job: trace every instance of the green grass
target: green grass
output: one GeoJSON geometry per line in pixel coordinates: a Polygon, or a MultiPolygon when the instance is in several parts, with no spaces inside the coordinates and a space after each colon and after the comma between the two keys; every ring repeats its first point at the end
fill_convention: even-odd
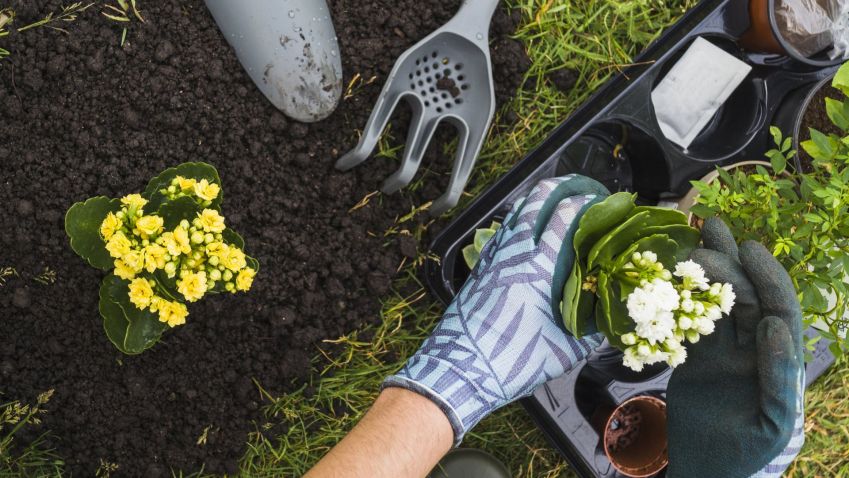
{"type": "MultiPolygon", "coordinates": [[[[467,202],[509,169],[612,75],[621,70],[645,46],[696,2],[688,0],[670,2],[597,0],[573,2],[546,0],[513,0],[510,5],[522,12],[523,24],[515,36],[525,44],[533,64],[527,76],[527,85],[505,109],[514,112],[519,119],[515,125],[504,125],[499,114],[463,201],[467,202]],[[580,79],[573,91],[566,95],[550,87],[544,79],[545,73],[565,66],[579,72],[580,79]]],[[[331,362],[315,374],[312,382],[297,392],[281,397],[268,397],[272,404],[266,409],[267,424],[261,424],[250,439],[249,448],[241,463],[245,477],[297,476],[304,473],[350,430],[369,408],[384,377],[398,369],[406,358],[415,351],[441,315],[442,308],[429,296],[409,266],[396,281],[393,294],[384,302],[379,325],[333,341],[341,348],[332,357],[324,355],[321,363],[331,362]]],[[[848,364],[844,359],[808,392],[807,445],[787,476],[849,476],[849,385],[845,376],[848,364]]],[[[511,404],[486,419],[467,436],[463,446],[484,448],[502,459],[517,477],[575,477],[561,458],[548,445],[520,406],[511,404]]],[[[394,159],[400,155],[396,141],[383,141],[380,154],[394,159]]],[[[416,181],[421,183],[438,172],[428,171],[416,181]]],[[[420,238],[422,230],[406,231],[420,238]]]]}

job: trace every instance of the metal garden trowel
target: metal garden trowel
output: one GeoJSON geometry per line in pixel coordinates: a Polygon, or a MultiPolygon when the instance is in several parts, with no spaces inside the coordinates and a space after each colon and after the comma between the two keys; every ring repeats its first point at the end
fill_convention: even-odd
{"type": "Polygon", "coordinates": [[[226,39],[234,49],[240,61],[256,85],[273,104],[291,118],[305,122],[314,122],[323,119],[333,112],[342,94],[342,66],[335,32],[326,0],[206,0],[206,4],[226,39]]]}
{"type": "Polygon", "coordinates": [[[413,117],[401,166],[382,186],[383,192],[391,194],[409,183],[418,169],[429,142],[437,127],[443,120],[456,126],[460,136],[447,192],[433,202],[430,211],[436,215],[443,213],[457,204],[480,151],[494,113],[495,103],[489,45],[489,24],[499,0],[465,0],[459,11],[450,21],[409,49],[398,59],[389,76],[357,146],[337,161],[336,167],[341,170],[347,170],[364,161],[370,156],[395,107],[401,99],[406,99],[412,107],[413,117]]]}

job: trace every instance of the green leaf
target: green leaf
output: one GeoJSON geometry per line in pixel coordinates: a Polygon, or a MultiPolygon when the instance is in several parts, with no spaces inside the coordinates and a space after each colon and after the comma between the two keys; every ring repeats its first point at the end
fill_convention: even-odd
{"type": "Polygon", "coordinates": [[[481,251],[489,240],[493,237],[496,232],[495,229],[486,228],[482,228],[476,230],[473,243],[474,247],[479,251],[481,251]]]}
{"type": "Polygon", "coordinates": [[[844,63],[838,70],[835,75],[832,81],[832,86],[837,89],[841,90],[845,95],[849,96],[849,63],[844,63]]]}
{"type": "MultiPolygon", "coordinates": [[[[651,250],[657,254],[661,263],[668,269],[673,269],[676,263],[689,259],[690,254],[699,244],[701,240],[701,235],[700,231],[688,225],[674,224],[672,225],[649,227],[644,232],[644,236],[666,235],[669,239],[675,243],[674,249],[668,250],[645,248],[636,249],[639,251],[651,250]]],[[[662,242],[658,242],[656,247],[671,247],[670,243],[662,242]]]]}
{"type": "Polygon", "coordinates": [[[473,269],[479,260],[479,252],[472,243],[462,249],[462,253],[464,261],[469,269],[473,269]]]}
{"type": "Polygon", "coordinates": [[[633,209],[628,219],[603,237],[593,246],[588,255],[587,266],[587,271],[593,271],[597,265],[609,264],[614,258],[640,238],[646,235],[646,231],[648,227],[678,224],[687,225],[687,216],[679,211],[665,208],[651,207],[645,207],[641,206],[633,209]]]}
{"type": "Polygon", "coordinates": [[[774,154],[768,155],[770,160],[771,165],[775,173],[782,173],[786,169],[787,161],[786,157],[780,152],[776,151],[774,154]]]}
{"type": "Polygon", "coordinates": [[[189,197],[184,196],[173,200],[166,201],[157,209],[156,214],[163,218],[164,222],[164,227],[166,231],[170,231],[177,227],[182,220],[186,220],[192,222],[204,208],[193,199],[189,197]]]}
{"type": "Polygon", "coordinates": [[[849,130],[849,102],[840,101],[832,98],[826,98],[825,101],[827,114],[832,123],[843,131],[849,130]]]}
{"type": "MultiPolygon", "coordinates": [[[[142,195],[150,201],[148,207],[151,210],[157,210],[167,198],[159,191],[170,186],[172,180],[178,175],[187,178],[193,178],[197,180],[205,179],[212,183],[222,186],[220,178],[216,168],[209,164],[201,162],[188,162],[165,170],[149,182],[142,195]]],[[[214,199],[209,207],[213,209],[219,210],[223,199],[223,186],[218,196],[214,199]]]]}
{"type": "Polygon", "coordinates": [[[595,294],[589,291],[584,291],[582,287],[584,279],[584,273],[578,261],[576,261],[571,273],[564,287],[563,301],[561,303],[561,314],[565,328],[577,338],[596,332],[596,328],[591,320],[596,298],[595,294]]]}
{"type": "Polygon", "coordinates": [[[781,131],[778,127],[774,126],[770,126],[769,131],[773,139],[773,141],[775,145],[780,147],[782,140],[782,136],[783,136],[781,131]]]}
{"type": "Polygon", "coordinates": [[[81,257],[94,267],[104,270],[111,270],[114,266],[114,260],[105,248],[105,244],[100,234],[100,226],[109,212],[116,212],[120,210],[120,200],[99,196],[91,198],[84,202],[75,203],[67,212],[65,218],[65,229],[70,240],[71,248],[81,257]]]}
{"type": "Polygon", "coordinates": [[[625,344],[621,341],[621,336],[629,332],[633,331],[633,321],[629,318],[625,304],[617,298],[619,294],[618,286],[615,286],[616,281],[611,281],[606,274],[600,273],[598,277],[598,290],[597,294],[599,299],[596,305],[596,323],[598,330],[606,336],[611,345],[621,350],[626,348],[625,344]]]}
{"type": "Polygon", "coordinates": [[[232,246],[235,246],[244,251],[245,243],[244,239],[240,235],[230,228],[226,228],[222,233],[222,238],[225,243],[232,246]]]}
{"type": "Polygon", "coordinates": [[[581,218],[573,239],[573,245],[576,252],[576,260],[581,261],[588,256],[590,250],[597,241],[618,224],[634,209],[635,196],[631,193],[619,192],[608,197],[601,202],[590,207],[581,218]]]}
{"type": "Polygon", "coordinates": [[[111,274],[104,278],[100,290],[100,298],[99,309],[104,321],[104,328],[110,341],[122,352],[129,355],[138,354],[151,347],[159,340],[167,325],[159,321],[157,316],[149,311],[136,308],[129,300],[129,283],[111,274]]]}

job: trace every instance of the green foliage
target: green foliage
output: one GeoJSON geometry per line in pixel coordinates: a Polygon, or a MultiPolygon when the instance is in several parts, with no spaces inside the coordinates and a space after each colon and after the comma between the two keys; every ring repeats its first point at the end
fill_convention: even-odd
{"type": "Polygon", "coordinates": [[[597,331],[603,332],[613,346],[624,348],[620,336],[632,331],[633,326],[622,299],[632,292],[637,283],[621,272],[635,252],[653,251],[664,266],[670,270],[679,260],[684,260],[699,243],[700,236],[698,231],[688,226],[686,216],[681,212],[665,208],[637,206],[633,203],[636,197],[630,193],[620,192],[591,207],[581,218],[573,240],[576,256],[575,263],[565,286],[561,310],[566,329],[577,337],[597,331]],[[595,312],[595,328],[591,321],[595,312]]]}
{"type": "Polygon", "coordinates": [[[486,244],[495,234],[502,224],[496,222],[492,222],[488,228],[483,228],[477,229],[474,236],[473,243],[468,245],[462,249],[462,252],[464,260],[469,269],[473,269],[479,260],[480,258],[480,253],[486,244]]]}
{"type": "Polygon", "coordinates": [[[221,195],[220,177],[213,166],[202,163],[186,163],[165,171],[151,180],[143,194],[128,195],[121,199],[97,197],[73,205],[66,215],[65,227],[73,250],[93,266],[111,272],[103,280],[100,290],[99,310],[107,336],[119,350],[128,355],[138,354],[158,343],[165,329],[183,324],[188,313],[186,302],[194,302],[208,293],[247,291],[259,266],[258,261],[244,254],[244,239],[226,226],[220,213],[221,195]]]}
{"type": "Polygon", "coordinates": [[[113,259],[106,250],[104,241],[99,232],[100,225],[109,212],[117,212],[120,208],[120,200],[99,196],[75,204],[66,212],[65,223],[66,232],[70,239],[71,248],[91,265],[102,270],[110,270],[113,266],[113,259]]]}
{"type": "Polygon", "coordinates": [[[156,314],[148,310],[143,310],[138,308],[130,302],[128,291],[129,282],[110,274],[103,278],[100,290],[99,310],[104,321],[104,330],[111,341],[124,353],[130,355],[136,355],[151,347],[158,342],[162,334],[167,329],[167,324],[159,321],[156,314]]]}
{"type": "Polygon", "coordinates": [[[45,407],[53,395],[53,390],[49,390],[38,395],[36,402],[32,404],[24,404],[17,400],[6,403],[0,404],[0,477],[61,477],[63,473],[64,462],[46,444],[47,433],[43,433],[34,439],[27,439],[23,444],[19,437],[19,433],[27,429],[33,429],[39,426],[42,418],[47,411],[45,407]]]}
{"type": "MultiPolygon", "coordinates": [[[[845,332],[848,292],[846,282],[849,271],[849,143],[849,137],[823,133],[813,129],[801,146],[812,159],[812,171],[806,172],[785,169],[786,164],[797,153],[791,149],[791,138],[785,138],[774,126],[771,130],[776,147],[765,153],[772,166],[772,172],[761,166],[751,175],[739,170],[731,174],[720,170],[720,179],[711,183],[693,182],[700,194],[697,205],[692,210],[698,217],[722,216],[738,240],[756,240],[764,243],[787,270],[796,286],[807,324],[822,321],[829,329],[821,332],[823,336],[836,342],[831,349],[840,354],[849,345],[849,341],[838,338],[841,331],[845,332]]],[[[849,124],[849,100],[828,98],[826,102],[827,115],[836,126],[845,132],[849,124]]],[[[849,92],[849,64],[843,64],[834,78],[832,85],[845,93],[849,92]]]]}

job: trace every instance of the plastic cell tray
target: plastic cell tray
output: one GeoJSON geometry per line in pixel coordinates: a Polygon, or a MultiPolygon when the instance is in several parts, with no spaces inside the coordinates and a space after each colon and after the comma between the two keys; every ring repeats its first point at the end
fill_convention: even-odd
{"type": "MultiPolygon", "coordinates": [[[[747,159],[763,159],[763,152],[771,148],[770,125],[777,125],[788,135],[803,100],[817,83],[833,74],[837,67],[812,67],[783,56],[745,52],[736,42],[749,25],[747,0],[705,0],[688,12],[635,60],[634,65],[609,81],[581,107],[555,129],[546,140],[482,194],[435,239],[430,250],[441,260],[424,265],[429,290],[447,305],[469,274],[460,250],[472,241],[475,230],[503,217],[514,203],[542,179],[573,173],[585,174],[602,182],[610,191],[636,191],[640,203],[651,204],[683,196],[690,187],[690,182],[721,166],[747,159]],[[654,87],[693,41],[700,36],[752,66],[752,70],[686,151],[665,139],[657,123],[649,96],[654,87]]],[[[649,368],[638,374],[621,367],[621,356],[604,345],[570,372],[541,386],[522,403],[549,440],[582,477],[620,477],[607,460],[591,420],[600,409],[615,406],[636,395],[648,394],[663,398],[671,370],[664,366],[649,368]]],[[[809,384],[834,362],[826,341],[820,340],[806,371],[809,384]]]]}

